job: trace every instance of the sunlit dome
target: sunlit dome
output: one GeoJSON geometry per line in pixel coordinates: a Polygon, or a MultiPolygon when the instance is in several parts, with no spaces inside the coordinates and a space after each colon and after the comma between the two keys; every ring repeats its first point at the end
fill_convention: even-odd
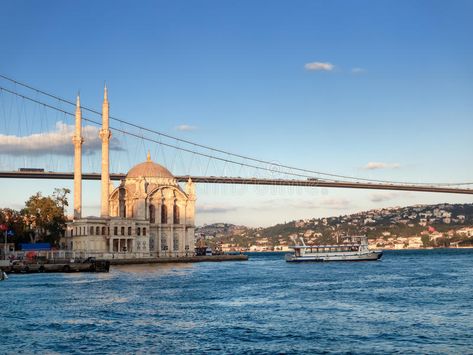
{"type": "Polygon", "coordinates": [[[151,161],[149,154],[148,155],[148,159],[144,162],[136,165],[128,171],[126,177],[129,178],[149,177],[166,178],[175,178],[172,174],[168,169],[163,166],[151,161]]]}

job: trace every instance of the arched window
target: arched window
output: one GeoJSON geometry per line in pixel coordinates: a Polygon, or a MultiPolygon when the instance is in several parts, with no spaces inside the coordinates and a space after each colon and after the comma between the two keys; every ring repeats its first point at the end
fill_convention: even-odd
{"type": "Polygon", "coordinates": [[[90,227],[89,228],[89,235],[94,235],[94,227],[92,226],[90,227]]]}
{"type": "Polygon", "coordinates": [[[125,235],[125,228],[123,225],[121,228],[121,235],[125,235]]]}
{"type": "Polygon", "coordinates": [[[149,207],[149,219],[150,223],[155,223],[155,206],[151,204],[149,207]]]}
{"type": "Polygon", "coordinates": [[[143,236],[146,236],[146,228],[142,228],[144,229],[142,230],[143,236]]]}
{"type": "Polygon", "coordinates": [[[161,207],[161,222],[162,224],[166,224],[167,222],[168,215],[167,210],[167,206],[163,204],[161,207]]]}
{"type": "Polygon", "coordinates": [[[128,228],[128,236],[131,236],[132,232],[132,228],[130,225],[128,228]]]}
{"type": "Polygon", "coordinates": [[[161,249],[162,251],[166,251],[168,250],[167,241],[167,235],[165,231],[164,230],[161,234],[161,249]]]}
{"type": "Polygon", "coordinates": [[[102,227],[102,235],[106,235],[106,227],[102,227]]]}
{"type": "Polygon", "coordinates": [[[100,235],[100,227],[98,226],[97,225],[95,233],[96,235],[100,235]]]}
{"type": "Polygon", "coordinates": [[[120,188],[119,191],[119,217],[126,218],[126,208],[125,197],[126,191],[124,188],[120,188]]]}
{"type": "Polygon", "coordinates": [[[176,203],[173,207],[173,223],[175,224],[179,224],[180,222],[180,210],[178,205],[176,203]]]}
{"type": "Polygon", "coordinates": [[[140,234],[141,230],[138,226],[138,228],[136,228],[136,232],[137,236],[140,236],[141,232],[140,234]]]}

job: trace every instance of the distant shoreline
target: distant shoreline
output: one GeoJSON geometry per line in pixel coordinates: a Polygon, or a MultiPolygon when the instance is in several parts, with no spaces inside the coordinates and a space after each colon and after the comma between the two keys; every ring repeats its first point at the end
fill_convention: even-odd
{"type": "MultiPolygon", "coordinates": [[[[420,248],[415,248],[393,249],[389,249],[377,248],[377,250],[390,251],[405,251],[412,250],[410,251],[426,250],[430,250],[451,249],[473,249],[473,246],[460,246],[458,247],[440,247],[434,248],[436,247],[420,248]]],[[[264,250],[266,251],[241,251],[241,253],[291,253],[292,251],[269,250],[268,250],[264,250]]],[[[231,255],[231,253],[238,253],[238,251],[233,251],[235,252],[228,252],[224,253],[227,254],[231,255]]],[[[374,249],[369,249],[372,250],[376,250],[374,249]]]]}

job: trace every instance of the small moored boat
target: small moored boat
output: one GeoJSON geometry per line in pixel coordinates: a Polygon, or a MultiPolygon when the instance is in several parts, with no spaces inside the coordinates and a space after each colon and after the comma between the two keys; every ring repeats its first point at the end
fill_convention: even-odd
{"type": "Polygon", "coordinates": [[[368,245],[368,240],[366,236],[348,236],[350,237],[345,237],[343,243],[334,245],[306,245],[301,237],[301,245],[296,245],[289,247],[294,250],[294,253],[286,255],[286,262],[301,262],[308,261],[313,262],[336,261],[370,261],[379,260],[383,254],[383,250],[369,250],[368,245]]]}

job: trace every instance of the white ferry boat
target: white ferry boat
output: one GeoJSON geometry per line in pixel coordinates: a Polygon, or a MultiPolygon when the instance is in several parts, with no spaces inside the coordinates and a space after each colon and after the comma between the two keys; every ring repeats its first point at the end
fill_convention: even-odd
{"type": "Polygon", "coordinates": [[[366,236],[350,236],[344,238],[343,244],[329,245],[305,245],[304,241],[301,237],[301,244],[289,247],[294,250],[294,253],[286,255],[286,262],[304,262],[308,261],[313,262],[336,261],[364,261],[379,260],[383,254],[383,250],[369,250],[368,245],[368,241],[366,236]]]}

